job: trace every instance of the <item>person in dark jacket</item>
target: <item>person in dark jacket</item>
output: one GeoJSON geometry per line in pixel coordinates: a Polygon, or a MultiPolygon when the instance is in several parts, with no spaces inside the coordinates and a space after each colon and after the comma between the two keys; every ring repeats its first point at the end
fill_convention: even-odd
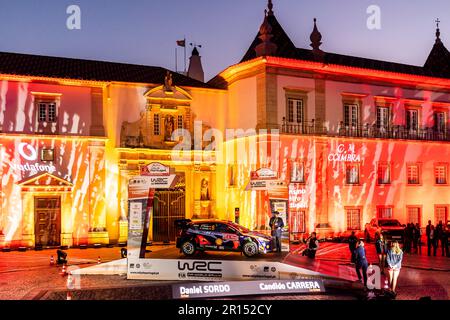
{"type": "Polygon", "coordinates": [[[436,256],[437,253],[438,241],[437,233],[435,227],[432,225],[431,224],[430,237],[431,244],[433,248],[433,256],[436,256]]]}
{"type": "Polygon", "coordinates": [[[316,234],[317,233],[313,232],[310,237],[306,240],[306,248],[303,252],[302,255],[305,256],[305,255],[312,259],[314,259],[317,251],[319,247],[319,243],[317,239],[316,234]]]}
{"type": "Polygon", "coordinates": [[[445,256],[445,242],[444,238],[446,238],[446,234],[445,229],[441,220],[439,223],[436,228],[436,242],[438,247],[440,241],[441,249],[441,255],[444,256],[445,256]]]}
{"type": "Polygon", "coordinates": [[[386,253],[387,249],[386,246],[386,242],[382,233],[376,232],[375,236],[376,242],[375,241],[375,246],[379,261],[379,265],[381,273],[384,274],[384,269],[386,261],[386,253]]]}
{"type": "Polygon", "coordinates": [[[367,276],[368,262],[366,256],[366,252],[364,247],[364,243],[361,239],[360,241],[359,239],[357,247],[355,251],[355,265],[356,271],[359,281],[363,280],[364,286],[368,285],[367,284],[367,276]],[[361,269],[362,271],[362,277],[361,274],[361,269]]]}
{"type": "Polygon", "coordinates": [[[417,254],[421,254],[422,252],[422,250],[421,245],[422,245],[421,241],[422,233],[419,223],[416,223],[415,228],[414,239],[415,253],[417,254]]]}
{"type": "Polygon", "coordinates": [[[393,292],[395,293],[396,291],[398,277],[402,266],[403,252],[400,248],[398,241],[394,241],[390,249],[387,253],[387,260],[389,275],[389,285],[390,285],[393,292]]]}
{"type": "Polygon", "coordinates": [[[355,231],[352,231],[352,232],[348,239],[350,254],[351,252],[351,263],[355,263],[355,251],[357,246],[358,240],[358,239],[355,235],[355,231]]]}
{"type": "Polygon", "coordinates": [[[430,221],[429,219],[428,224],[426,227],[427,246],[428,248],[428,256],[432,255],[431,254],[432,240],[430,236],[431,234],[431,226],[432,228],[431,219],[430,221]]]}
{"type": "Polygon", "coordinates": [[[269,225],[271,229],[271,234],[275,243],[275,247],[277,252],[281,252],[282,246],[282,229],[284,228],[284,224],[283,219],[279,217],[279,212],[275,211],[272,218],[270,219],[269,224],[269,225]]]}

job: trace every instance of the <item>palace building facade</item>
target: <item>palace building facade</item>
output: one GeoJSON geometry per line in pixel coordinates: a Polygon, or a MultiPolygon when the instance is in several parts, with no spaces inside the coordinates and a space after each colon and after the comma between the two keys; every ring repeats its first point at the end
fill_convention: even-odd
{"type": "Polygon", "coordinates": [[[322,37],[315,19],[310,39],[312,49],[297,48],[276,17],[270,0],[261,28],[242,60],[204,84],[198,49],[193,52],[191,78],[157,67],[8,53],[0,53],[0,175],[2,180],[0,210],[0,246],[23,247],[75,246],[83,244],[112,244],[126,242],[128,223],[128,181],[139,174],[141,167],[154,161],[170,167],[177,176],[177,183],[173,188],[157,191],[148,239],[155,241],[173,241],[175,237],[174,220],[182,218],[214,218],[236,221],[248,228],[265,231],[273,210],[281,211],[287,223],[291,239],[300,238],[315,230],[327,237],[364,229],[374,217],[398,219],[402,223],[447,222],[450,208],[450,54],[443,44],[438,26],[434,45],[423,67],[342,55],[321,51],[322,37]],[[274,175],[261,180],[266,187],[251,182],[260,168],[274,175]]]}

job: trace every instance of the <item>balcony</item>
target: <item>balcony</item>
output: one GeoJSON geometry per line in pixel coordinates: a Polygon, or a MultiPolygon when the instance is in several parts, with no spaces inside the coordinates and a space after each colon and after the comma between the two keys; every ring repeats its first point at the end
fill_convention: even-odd
{"type": "Polygon", "coordinates": [[[299,135],[321,135],[347,137],[369,138],[392,139],[417,140],[428,141],[445,141],[450,142],[450,129],[438,130],[431,127],[420,127],[416,129],[410,129],[405,126],[397,125],[386,127],[379,127],[376,125],[371,125],[367,124],[360,126],[346,126],[341,121],[337,130],[338,131],[330,132],[324,124],[314,120],[308,122],[293,124],[287,123],[283,117],[283,123],[281,127],[281,133],[299,135]]]}

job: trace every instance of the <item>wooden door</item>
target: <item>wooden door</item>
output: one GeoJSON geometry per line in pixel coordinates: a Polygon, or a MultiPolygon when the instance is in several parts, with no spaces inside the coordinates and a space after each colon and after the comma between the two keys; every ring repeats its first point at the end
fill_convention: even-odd
{"type": "Polygon", "coordinates": [[[44,247],[51,246],[60,246],[61,221],[61,201],[60,197],[35,197],[35,245],[44,247]]]}

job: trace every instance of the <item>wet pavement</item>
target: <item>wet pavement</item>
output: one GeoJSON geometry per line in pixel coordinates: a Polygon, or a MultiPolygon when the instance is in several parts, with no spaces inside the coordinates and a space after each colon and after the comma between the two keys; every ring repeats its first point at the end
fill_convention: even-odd
{"type": "MultiPolygon", "coordinates": [[[[0,299],[41,299],[52,298],[50,292],[65,292],[67,278],[60,275],[61,267],[50,266],[50,258],[52,254],[56,260],[56,250],[19,252],[0,252],[0,299]]],[[[414,300],[424,297],[430,297],[431,299],[448,300],[450,288],[450,258],[438,256],[434,257],[425,255],[405,254],[402,271],[399,278],[397,299],[414,300]]],[[[285,263],[310,269],[318,272],[353,281],[357,279],[353,264],[349,264],[350,256],[347,243],[330,243],[326,242],[321,244],[315,260],[301,256],[302,246],[297,246],[291,254],[278,256],[271,254],[257,258],[264,260],[272,260],[280,259],[285,263]]],[[[159,281],[127,280],[125,276],[81,276],[81,288],[98,290],[140,287],[162,286],[169,286],[171,282],[159,281]]],[[[120,259],[120,247],[112,248],[86,249],[73,249],[65,250],[68,254],[68,265],[72,268],[81,268],[97,264],[99,256],[102,263],[120,259]]],[[[323,296],[284,295],[275,297],[256,297],[256,299],[300,300],[346,299],[350,297],[333,295],[323,296]]],[[[152,251],[147,257],[154,257],[181,258],[179,251],[172,246],[155,246],[148,247],[152,251]]],[[[203,258],[210,259],[218,258],[229,259],[247,259],[238,253],[234,253],[222,255],[217,253],[203,253],[203,258]]],[[[373,245],[367,244],[366,249],[369,262],[376,264],[377,259],[373,245]]]]}

